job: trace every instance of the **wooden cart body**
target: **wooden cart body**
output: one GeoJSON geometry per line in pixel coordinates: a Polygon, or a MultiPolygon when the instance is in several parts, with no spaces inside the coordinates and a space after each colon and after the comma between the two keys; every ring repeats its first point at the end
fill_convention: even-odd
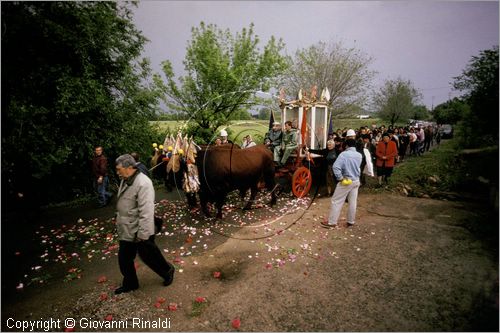
{"type": "Polygon", "coordinates": [[[293,128],[297,130],[297,138],[298,148],[290,157],[284,167],[277,169],[276,173],[276,177],[286,177],[290,178],[293,194],[300,199],[308,194],[312,184],[311,168],[320,163],[321,155],[307,153],[306,149],[325,149],[328,137],[329,117],[328,110],[329,94],[327,89],[323,90],[320,100],[316,100],[314,88],[310,98],[303,96],[300,90],[297,99],[289,101],[280,98],[281,120],[282,129],[286,121],[291,121],[293,128]]]}

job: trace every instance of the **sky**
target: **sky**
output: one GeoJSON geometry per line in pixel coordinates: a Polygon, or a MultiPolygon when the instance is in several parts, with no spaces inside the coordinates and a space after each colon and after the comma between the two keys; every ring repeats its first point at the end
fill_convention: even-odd
{"type": "Polygon", "coordinates": [[[175,76],[185,75],[183,63],[186,48],[191,37],[191,28],[203,22],[216,24],[221,29],[228,29],[234,34],[254,23],[254,31],[261,41],[259,45],[261,50],[271,36],[282,38],[286,46],[286,54],[293,55],[297,49],[306,48],[321,41],[328,43],[340,42],[346,48],[354,47],[374,59],[369,68],[377,72],[373,84],[376,91],[385,80],[399,77],[412,82],[422,95],[422,101],[429,109],[461,94],[451,88],[454,77],[459,76],[473,57],[499,43],[499,1],[494,1],[142,1],[134,11],[134,23],[150,41],[145,47],[144,56],[150,58],[154,72],[161,72],[161,62],[168,59],[172,62],[175,76]]]}

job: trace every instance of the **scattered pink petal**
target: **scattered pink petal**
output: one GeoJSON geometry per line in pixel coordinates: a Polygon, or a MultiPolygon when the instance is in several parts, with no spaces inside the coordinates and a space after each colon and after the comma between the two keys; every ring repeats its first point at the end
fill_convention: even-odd
{"type": "Polygon", "coordinates": [[[159,308],[161,307],[161,303],[160,302],[156,302],[154,305],[154,307],[159,308]]]}
{"type": "Polygon", "coordinates": [[[19,283],[16,287],[17,290],[23,290],[24,286],[24,284],[23,283],[19,283]]]}
{"type": "Polygon", "coordinates": [[[266,269],[272,269],[273,267],[274,266],[270,263],[267,263],[265,266],[266,269]]]}
{"type": "Polygon", "coordinates": [[[207,301],[205,297],[198,297],[194,300],[198,303],[203,303],[207,301]]]}
{"type": "Polygon", "coordinates": [[[220,278],[221,276],[221,272],[217,271],[213,272],[213,277],[216,278],[220,278]]]}
{"type": "Polygon", "coordinates": [[[98,283],[102,283],[107,281],[107,277],[105,276],[100,276],[97,281],[98,283]]]}
{"type": "Polygon", "coordinates": [[[101,293],[100,296],[100,300],[103,301],[107,300],[108,298],[108,294],[106,293],[101,293]]]}
{"type": "Polygon", "coordinates": [[[173,261],[174,263],[178,263],[182,264],[183,262],[183,261],[180,257],[176,257],[173,261]]]}
{"type": "Polygon", "coordinates": [[[177,309],[177,303],[170,303],[168,306],[168,310],[171,311],[176,311],[177,309]]]}
{"type": "Polygon", "coordinates": [[[104,319],[107,321],[112,321],[113,320],[113,316],[110,314],[111,315],[107,315],[104,319]]]}
{"type": "Polygon", "coordinates": [[[157,300],[157,302],[161,304],[167,301],[166,300],[166,299],[162,297],[158,297],[157,300]]]}
{"type": "Polygon", "coordinates": [[[237,318],[233,319],[231,323],[233,328],[235,329],[239,329],[241,324],[240,318],[239,317],[235,317],[237,318]]]}

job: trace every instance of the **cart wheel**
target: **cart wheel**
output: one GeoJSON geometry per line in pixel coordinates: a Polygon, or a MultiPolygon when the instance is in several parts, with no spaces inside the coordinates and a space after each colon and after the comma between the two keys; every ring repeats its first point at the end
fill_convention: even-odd
{"type": "Polygon", "coordinates": [[[294,173],[292,177],[292,192],[296,197],[301,198],[308,194],[312,184],[312,178],[310,170],[303,166],[297,169],[294,173]]]}

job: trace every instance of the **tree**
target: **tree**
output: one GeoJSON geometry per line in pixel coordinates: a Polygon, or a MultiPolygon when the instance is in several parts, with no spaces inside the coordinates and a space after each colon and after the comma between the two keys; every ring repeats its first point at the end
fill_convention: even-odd
{"type": "Polygon", "coordinates": [[[386,80],[383,87],[377,92],[375,94],[373,98],[373,106],[380,118],[389,122],[393,125],[399,121],[407,121],[410,116],[413,116],[412,112],[421,95],[413,86],[412,82],[408,80],[406,81],[401,78],[398,78],[394,80],[386,80]]]}
{"type": "Polygon", "coordinates": [[[454,78],[454,87],[459,90],[465,93],[464,99],[470,107],[470,111],[464,114],[462,125],[462,132],[466,137],[473,133],[482,133],[476,140],[463,140],[469,144],[473,141],[474,144],[481,145],[498,144],[498,130],[499,114],[498,110],[499,100],[499,50],[498,45],[491,49],[481,51],[479,56],[473,56],[470,62],[460,76],[454,78]]]}
{"type": "Polygon", "coordinates": [[[429,119],[430,115],[429,111],[425,105],[415,105],[412,110],[410,115],[409,118],[416,120],[425,120],[429,119]]]}
{"type": "Polygon", "coordinates": [[[250,113],[246,110],[244,109],[240,109],[235,112],[229,117],[229,120],[248,120],[252,119],[252,117],[250,113]]]}
{"type": "Polygon", "coordinates": [[[299,89],[304,89],[308,92],[315,84],[320,92],[325,86],[329,89],[331,98],[329,104],[329,108],[336,114],[341,114],[348,110],[352,110],[353,107],[362,108],[367,100],[367,96],[366,92],[375,73],[368,68],[372,62],[372,58],[366,55],[361,51],[354,48],[344,48],[341,43],[327,44],[320,42],[307,48],[298,50],[291,62],[290,68],[287,73],[284,82],[286,92],[293,95],[298,93],[299,89]]]}
{"type": "Polygon", "coordinates": [[[258,119],[262,120],[266,120],[270,119],[271,110],[273,109],[266,107],[264,107],[260,109],[258,115],[258,119]]]}
{"type": "Polygon", "coordinates": [[[163,71],[166,77],[165,83],[159,75],[154,76],[155,82],[163,93],[166,104],[172,109],[189,115],[191,119],[191,131],[207,143],[220,125],[226,125],[231,116],[240,110],[246,110],[257,102],[253,97],[254,92],[260,90],[265,91],[274,85],[276,79],[287,67],[287,60],[281,53],[284,47],[283,42],[272,37],[261,52],[258,46],[260,39],[254,33],[252,24],[234,36],[227,30],[221,30],[214,24],[205,25],[202,21],[199,27],[192,28],[192,38],[188,46],[184,63],[186,75],[179,78],[179,85],[174,79],[174,74],[171,63],[167,60],[163,62],[163,71]]]}
{"type": "Polygon", "coordinates": [[[451,100],[436,106],[433,112],[433,117],[435,121],[439,124],[455,124],[461,120],[464,115],[468,114],[470,109],[468,105],[464,101],[456,97],[451,100]]]}
{"type": "Polygon", "coordinates": [[[2,4],[2,149],[2,174],[5,178],[3,192],[8,198],[17,197],[31,198],[41,205],[50,201],[68,200],[77,195],[91,192],[89,167],[94,145],[102,145],[111,161],[119,154],[132,151],[145,152],[146,143],[148,148],[154,135],[147,120],[155,113],[158,98],[155,91],[145,82],[150,73],[148,61],[138,58],[146,40],[131,22],[131,8],[116,2],[7,2],[2,4]]]}

